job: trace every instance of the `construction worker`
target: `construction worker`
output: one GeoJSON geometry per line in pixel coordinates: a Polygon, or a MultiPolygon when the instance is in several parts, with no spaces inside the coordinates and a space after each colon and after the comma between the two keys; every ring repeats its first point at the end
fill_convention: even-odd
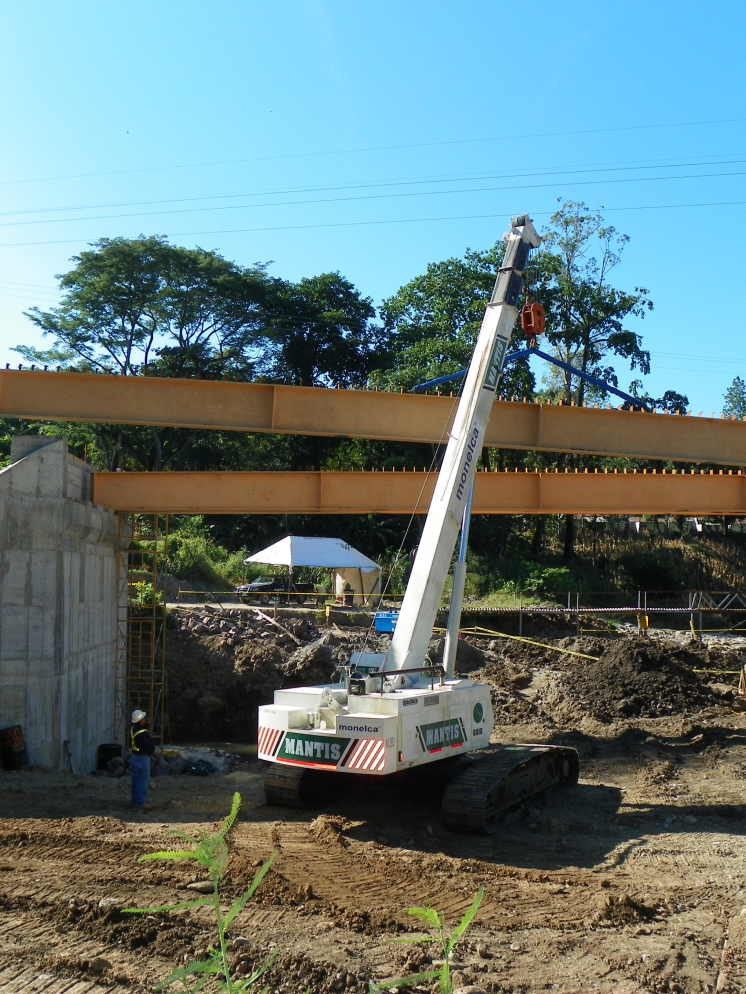
{"type": "Polygon", "coordinates": [[[150,757],[155,751],[155,744],[146,727],[146,712],[137,709],[132,712],[131,718],[130,739],[131,803],[133,808],[142,809],[146,802],[150,779],[150,757]]]}

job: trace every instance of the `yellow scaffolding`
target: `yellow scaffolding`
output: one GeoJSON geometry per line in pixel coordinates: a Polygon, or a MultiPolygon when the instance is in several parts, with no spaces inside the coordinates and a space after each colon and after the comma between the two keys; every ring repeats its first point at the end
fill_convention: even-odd
{"type": "Polygon", "coordinates": [[[147,712],[150,732],[157,743],[164,744],[168,734],[168,721],[166,707],[166,635],[165,580],[167,572],[168,532],[168,514],[119,514],[119,560],[118,653],[115,686],[116,726],[126,735],[132,709],[139,709],[147,712]]]}

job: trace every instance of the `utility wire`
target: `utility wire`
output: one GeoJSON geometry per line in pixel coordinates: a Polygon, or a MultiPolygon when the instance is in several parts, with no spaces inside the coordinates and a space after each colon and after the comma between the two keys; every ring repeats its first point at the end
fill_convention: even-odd
{"type": "Polygon", "coordinates": [[[15,185],[24,183],[47,182],[72,179],[131,174],[146,172],[157,172],[211,166],[282,160],[410,149],[482,144],[492,142],[518,141],[531,139],[666,129],[744,123],[746,119],[737,118],[702,121],[674,122],[576,130],[449,140],[316,151],[284,154],[161,166],[142,167],[131,169],[98,172],[2,181],[0,185],[15,185]]]}
{"type": "MultiPolygon", "coordinates": [[[[291,230],[302,230],[402,224],[487,219],[504,219],[510,213],[507,209],[498,213],[486,214],[375,220],[344,222],[333,222],[234,229],[224,229],[171,232],[165,237],[178,237],[229,234],[258,233],[291,230]]],[[[606,213],[632,211],[687,209],[706,207],[739,206],[746,204],[745,200],[741,201],[652,205],[603,208],[606,213]]],[[[96,240],[80,237],[72,239],[49,240],[29,242],[0,243],[0,247],[31,247],[46,245],[79,244],[84,241],[94,245],[96,240]]],[[[551,216],[555,211],[531,212],[534,217],[551,216]]]]}
{"type": "Polygon", "coordinates": [[[575,175],[579,173],[621,172],[657,168],[680,168],[743,164],[746,160],[741,158],[732,158],[744,153],[722,153],[719,158],[702,161],[668,161],[657,159],[634,165],[613,163],[578,165],[568,168],[557,167],[536,172],[525,173],[512,171],[506,173],[394,180],[332,186],[298,187],[289,189],[176,197],[150,200],[56,207],[34,208],[0,212],[0,217],[10,217],[30,214],[71,212],[81,210],[194,202],[233,199],[244,197],[278,196],[296,193],[329,192],[402,186],[427,185],[450,182],[476,182],[490,180],[528,178],[561,175],[575,175]],[[731,158],[722,158],[726,154],[731,158]]]}
{"type": "Polygon", "coordinates": [[[479,187],[467,190],[458,189],[435,191],[417,191],[356,196],[284,201],[270,203],[231,205],[145,212],[134,212],[111,215],[91,215],[86,217],[0,222],[0,227],[40,225],[63,223],[73,223],[92,220],[132,218],[236,210],[248,210],[286,206],[293,206],[408,198],[415,197],[429,197],[538,189],[551,187],[611,185],[633,183],[711,178],[738,177],[746,175],[746,171],[720,173],[694,174],[674,176],[635,177],[597,180],[579,180],[559,184],[555,182],[493,187],[479,187]]]}

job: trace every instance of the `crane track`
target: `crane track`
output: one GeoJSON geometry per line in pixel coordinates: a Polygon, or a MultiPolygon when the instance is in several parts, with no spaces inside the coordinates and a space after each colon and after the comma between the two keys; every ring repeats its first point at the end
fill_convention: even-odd
{"type": "Polygon", "coordinates": [[[573,748],[532,745],[498,747],[475,757],[465,770],[453,779],[444,792],[441,811],[445,826],[454,831],[481,834],[492,834],[498,830],[501,820],[508,811],[524,801],[549,788],[563,783],[572,784],[577,782],[579,771],[578,753],[573,748]]]}

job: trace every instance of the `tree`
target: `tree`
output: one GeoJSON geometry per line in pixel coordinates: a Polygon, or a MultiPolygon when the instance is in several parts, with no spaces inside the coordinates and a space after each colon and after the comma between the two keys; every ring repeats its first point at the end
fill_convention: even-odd
{"type": "Polygon", "coordinates": [[[727,417],[732,417],[740,420],[746,418],[746,384],[743,379],[737,376],[724,394],[724,399],[723,414],[727,417]]]}
{"type": "Polygon", "coordinates": [[[210,251],[172,246],[163,237],[142,237],[138,239],[99,239],[92,249],[72,258],[76,265],[71,271],[58,277],[63,294],[62,305],[46,312],[34,307],[26,314],[46,335],[54,337],[54,349],[44,352],[20,345],[16,350],[31,361],[72,361],[78,369],[134,375],[160,369],[183,375],[224,375],[232,367],[245,378],[252,371],[246,356],[263,321],[271,282],[261,265],[247,270],[210,251]]]}
{"type": "MultiPolygon", "coordinates": [[[[487,304],[493,291],[496,274],[503,256],[503,244],[499,243],[485,251],[467,250],[463,259],[453,258],[428,265],[425,273],[413,279],[382,304],[381,311],[388,337],[389,365],[381,364],[371,379],[374,384],[396,389],[409,389],[422,382],[462,370],[469,364],[487,304]]],[[[508,395],[529,396],[533,393],[534,381],[526,360],[517,360],[506,367],[500,390],[508,395]]],[[[525,344],[520,329],[515,329],[512,351],[525,344]]]]}
{"type": "Polygon", "coordinates": [[[277,281],[271,302],[267,308],[266,321],[255,356],[257,372],[265,379],[303,386],[361,386],[365,382],[380,343],[380,329],[371,324],[376,312],[371,300],[362,296],[348,280],[336,272],[301,280],[297,283],[277,281]]]}
{"type": "MultiPolygon", "coordinates": [[[[528,268],[526,283],[533,299],[538,299],[547,315],[546,339],[557,357],[568,364],[617,386],[618,380],[613,366],[603,364],[612,355],[627,359],[631,369],[639,368],[644,375],[650,372],[650,354],[641,348],[641,336],[625,328],[624,323],[630,317],[643,318],[653,307],[645,289],[638,287],[632,293],[610,286],[609,275],[621,262],[621,254],[629,239],[610,226],[604,226],[601,212],[592,212],[581,202],[562,202],[559,210],[550,217],[550,229],[542,235],[543,244],[528,268]]],[[[606,395],[604,390],[555,367],[549,375],[549,382],[564,402],[582,404],[587,396],[599,399],[606,395]]]]}
{"type": "MultiPolygon", "coordinates": [[[[263,323],[274,282],[268,278],[262,266],[245,269],[213,252],[170,245],[165,238],[155,237],[99,239],[90,250],[73,257],[74,269],[58,277],[63,294],[62,305],[46,312],[34,307],[26,315],[54,341],[53,349],[43,351],[21,345],[15,349],[30,361],[71,363],[77,370],[109,373],[213,378],[252,379],[253,367],[251,352],[263,323]]],[[[192,442],[197,433],[180,429],[142,428],[92,424],[85,429],[105,468],[115,469],[121,465],[158,470],[174,465],[192,442]]]]}

